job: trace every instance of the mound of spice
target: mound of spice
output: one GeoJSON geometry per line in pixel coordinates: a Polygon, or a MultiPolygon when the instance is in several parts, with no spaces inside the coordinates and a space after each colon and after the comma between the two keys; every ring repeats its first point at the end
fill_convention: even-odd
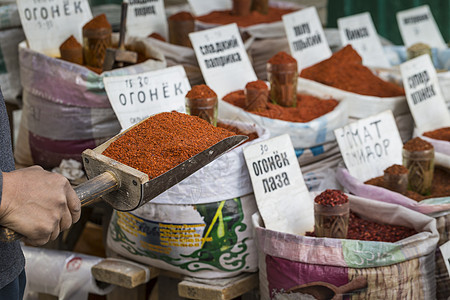
{"type": "Polygon", "coordinates": [[[169,112],[155,115],[147,119],[131,129],[121,136],[108,147],[102,154],[124,164],[148,174],[150,179],[155,178],[193,156],[205,150],[225,138],[236,134],[222,128],[218,128],[197,117],[177,112],[169,112]]]}
{"type": "Polygon", "coordinates": [[[235,23],[240,27],[246,27],[258,24],[267,23],[271,23],[281,21],[283,15],[296,11],[296,9],[286,9],[274,7],[269,6],[267,14],[262,13],[255,10],[251,11],[250,14],[243,16],[238,15],[234,15],[232,10],[214,11],[210,13],[196,18],[197,20],[205,23],[223,25],[235,23]]]}
{"type": "Polygon", "coordinates": [[[418,137],[417,137],[410,140],[404,144],[402,152],[403,164],[408,170],[408,189],[423,195],[427,195],[431,193],[432,180],[434,171],[434,149],[433,145],[418,137]]]}
{"type": "MultiPolygon", "coordinates": [[[[265,117],[286,121],[303,123],[305,122],[309,122],[325,114],[330,112],[338,105],[338,101],[334,99],[322,99],[309,95],[301,94],[297,94],[297,107],[284,107],[268,102],[265,110],[257,111],[250,111],[251,113],[265,117]]],[[[230,93],[225,96],[223,100],[233,105],[248,111],[246,104],[246,98],[243,90],[239,90],[230,93]]]]}
{"type": "MultiPolygon", "coordinates": [[[[348,226],[348,230],[347,234],[346,239],[367,241],[388,242],[393,243],[401,240],[411,236],[417,233],[414,229],[403,226],[387,224],[382,224],[364,219],[360,217],[356,214],[354,212],[350,211],[348,226]]],[[[313,232],[307,232],[306,236],[316,237],[316,234],[313,232]]]]}
{"type": "Polygon", "coordinates": [[[187,113],[191,115],[200,117],[216,127],[217,122],[218,110],[218,101],[217,94],[210,88],[204,84],[193,86],[191,90],[185,95],[186,109],[187,113]]]}
{"type": "Polygon", "coordinates": [[[286,107],[295,107],[296,105],[297,83],[298,79],[297,62],[295,58],[283,51],[276,54],[268,60],[266,67],[267,71],[267,77],[270,84],[270,100],[274,103],[286,107]]]}
{"type": "Polygon", "coordinates": [[[183,11],[172,15],[168,18],[169,42],[176,45],[188,47],[192,47],[189,37],[189,33],[194,32],[195,30],[195,20],[192,14],[185,11],[183,11]]]}
{"type": "Polygon", "coordinates": [[[219,127],[225,129],[234,133],[238,135],[243,135],[248,136],[248,138],[244,143],[254,140],[258,138],[258,135],[256,131],[243,131],[237,127],[231,124],[226,124],[219,121],[217,123],[217,127],[219,127]]]}
{"type": "Polygon", "coordinates": [[[349,205],[348,196],[338,190],[327,189],[314,198],[314,214],[315,220],[314,231],[317,237],[344,238],[347,236],[349,215],[349,205]]]}
{"type": "Polygon", "coordinates": [[[105,57],[107,48],[111,47],[111,41],[112,27],[108,21],[105,14],[100,14],[95,17],[83,26],[82,30],[83,38],[83,47],[84,59],[87,65],[96,68],[101,68],[105,57]]]}
{"type": "Polygon", "coordinates": [[[328,189],[323,192],[317,196],[315,197],[314,202],[321,205],[334,207],[335,206],[344,204],[348,202],[348,196],[342,192],[338,190],[337,190],[328,189]]]}
{"type": "Polygon", "coordinates": [[[438,140],[449,141],[450,143],[450,127],[443,127],[445,128],[441,128],[431,131],[429,131],[422,134],[425,136],[434,139],[438,140]]]}
{"type": "Polygon", "coordinates": [[[408,169],[402,165],[394,164],[384,170],[384,179],[385,187],[390,190],[403,194],[405,194],[407,190],[408,184],[408,169]]]}
{"type": "Polygon", "coordinates": [[[74,63],[81,65],[83,65],[83,47],[76,39],[72,34],[71,36],[62,43],[59,48],[61,56],[61,59],[74,63]]]}
{"type": "Polygon", "coordinates": [[[152,34],[148,35],[148,37],[156,39],[161,41],[166,42],[165,38],[159,34],[154,32],[152,34]]]}
{"type": "Polygon", "coordinates": [[[368,68],[362,65],[362,59],[358,53],[353,49],[351,45],[347,46],[335,53],[330,58],[304,69],[300,72],[300,77],[312,80],[326,85],[357,94],[381,97],[392,97],[405,95],[404,89],[396,84],[385,81],[377,76],[368,68]]]}
{"type": "Polygon", "coordinates": [[[247,83],[245,87],[245,106],[246,110],[251,111],[261,111],[266,110],[269,97],[269,89],[267,85],[263,80],[257,80],[247,83]]]}

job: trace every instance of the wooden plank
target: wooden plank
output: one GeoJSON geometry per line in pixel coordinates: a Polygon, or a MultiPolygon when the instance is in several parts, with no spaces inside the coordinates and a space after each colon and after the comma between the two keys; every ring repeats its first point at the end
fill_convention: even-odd
{"type": "Polygon", "coordinates": [[[158,276],[160,270],[135,263],[132,263],[125,260],[111,259],[105,259],[91,268],[91,272],[95,279],[99,281],[130,289],[134,288],[145,283],[150,279],[158,276]],[[146,279],[146,272],[150,272],[150,277],[146,279]]]}
{"type": "Polygon", "coordinates": [[[245,274],[229,279],[229,283],[225,285],[226,281],[223,278],[218,286],[216,280],[210,280],[210,283],[192,281],[189,279],[184,280],[178,284],[178,290],[179,296],[190,299],[207,300],[227,300],[235,298],[244,294],[252,290],[258,286],[258,275],[254,273],[250,274],[245,274]]]}

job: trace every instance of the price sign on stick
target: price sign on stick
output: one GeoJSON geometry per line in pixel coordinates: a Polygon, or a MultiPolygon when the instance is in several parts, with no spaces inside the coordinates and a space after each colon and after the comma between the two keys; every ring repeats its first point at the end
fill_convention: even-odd
{"type": "Polygon", "coordinates": [[[126,0],[129,4],[128,9],[126,26],[127,32],[132,33],[133,36],[146,37],[153,33],[158,33],[166,39],[168,39],[168,27],[164,4],[164,0],[142,1],[126,0]]]}
{"type": "Polygon", "coordinates": [[[403,144],[395,122],[395,120],[391,111],[386,111],[379,114],[371,116],[367,118],[356,121],[334,131],[343,159],[351,175],[363,181],[383,175],[383,171],[388,167],[394,164],[402,164],[402,150],[403,144]]]}
{"type": "Polygon", "coordinates": [[[319,17],[316,8],[313,6],[288,14],[282,16],[286,33],[289,43],[290,51],[292,55],[297,61],[299,71],[305,68],[315,64],[330,57],[332,53],[328,45],[319,17]]]}
{"type": "Polygon", "coordinates": [[[369,12],[363,13],[338,19],[338,26],[341,39],[343,45],[350,44],[358,53],[362,57],[364,66],[390,67],[390,63],[385,55],[379,38],[369,12]]]}
{"type": "Polygon", "coordinates": [[[407,101],[416,126],[421,133],[443,127],[450,127],[450,115],[441,92],[437,77],[436,71],[431,60],[430,56],[426,54],[410,60],[400,65],[403,83],[405,89],[407,101]]]}
{"type": "Polygon", "coordinates": [[[108,97],[114,111],[123,129],[124,130],[150,116],[162,112],[166,112],[174,110],[181,112],[185,112],[185,96],[190,89],[190,85],[183,67],[181,66],[176,66],[168,68],[145,73],[113,77],[105,77],[103,80],[108,97]]]}
{"type": "Polygon", "coordinates": [[[250,175],[257,204],[259,211],[267,229],[283,232],[304,235],[306,231],[312,231],[314,226],[314,212],[313,203],[310,198],[308,190],[303,179],[299,165],[289,135],[286,134],[258,143],[250,145],[243,150],[246,162],[250,175]]]}
{"type": "Polygon", "coordinates": [[[189,35],[192,44],[203,76],[208,86],[216,92],[219,98],[232,91],[243,89],[248,82],[258,80],[249,59],[240,35],[237,25],[233,24],[222,26],[207,30],[191,33],[189,35]]]}
{"type": "Polygon", "coordinates": [[[92,19],[92,15],[89,4],[87,0],[18,0],[17,4],[21,22],[28,43],[31,49],[45,54],[49,56],[60,57],[59,49],[60,45],[68,38],[72,35],[82,44],[82,27],[92,19]]]}
{"type": "Polygon", "coordinates": [[[402,38],[405,46],[408,47],[417,43],[424,43],[435,48],[447,48],[447,47],[428,5],[424,5],[422,6],[398,12],[396,16],[402,38]]]}
{"type": "Polygon", "coordinates": [[[188,2],[191,8],[194,15],[196,16],[200,16],[205,15],[213,11],[218,11],[231,10],[232,8],[232,0],[211,0],[207,1],[203,0],[188,0],[188,2]]]}

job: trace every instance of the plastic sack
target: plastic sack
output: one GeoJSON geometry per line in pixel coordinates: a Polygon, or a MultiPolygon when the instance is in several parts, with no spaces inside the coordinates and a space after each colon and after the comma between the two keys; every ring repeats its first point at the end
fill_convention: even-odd
{"type": "Polygon", "coordinates": [[[257,211],[254,195],[250,194],[245,196],[203,204],[191,205],[183,205],[161,204],[150,202],[131,212],[120,212],[114,211],[109,227],[107,239],[108,248],[126,258],[159,268],[194,277],[205,278],[220,278],[233,277],[243,272],[255,272],[257,268],[257,253],[253,238],[253,229],[250,216],[257,211]]]}
{"type": "Polygon", "coordinates": [[[27,295],[31,295],[31,293],[36,292],[57,296],[59,300],[77,300],[88,299],[88,294],[91,293],[99,295],[104,295],[112,291],[113,286],[104,284],[101,287],[92,276],[91,271],[92,267],[103,260],[102,258],[72,252],[33,247],[22,246],[26,261],[25,269],[27,278],[27,282],[24,299],[28,299],[27,295]]]}
{"type": "Polygon", "coordinates": [[[345,292],[353,299],[434,299],[436,290],[434,258],[438,235],[435,219],[429,217],[397,205],[383,203],[349,195],[351,210],[367,219],[378,222],[405,226],[414,228],[418,233],[410,237],[394,243],[339,239],[307,237],[273,231],[264,228],[259,213],[254,214],[252,218],[256,233],[255,237],[259,253],[259,270],[261,299],[303,299],[299,292],[289,295],[287,291],[309,283],[315,283],[318,290],[321,285],[330,284],[336,288],[345,285],[362,276],[368,281],[366,289],[345,292]]]}
{"type": "Polygon", "coordinates": [[[247,146],[268,139],[270,135],[269,131],[259,126],[223,119],[219,119],[220,123],[231,124],[244,132],[257,132],[258,138],[240,145],[224,154],[166,191],[153,199],[151,203],[178,204],[197,204],[215,202],[219,199],[230,199],[253,193],[253,190],[243,153],[243,149],[247,146]]]}
{"type": "Polygon", "coordinates": [[[62,159],[72,159],[81,160],[81,152],[87,148],[93,148],[119,132],[121,128],[107,97],[103,83],[103,77],[136,74],[163,68],[166,64],[163,54],[153,48],[147,40],[131,39],[129,45],[138,49],[148,57],[153,57],[144,62],[130,66],[98,74],[83,66],[45,55],[27,48],[25,41],[19,45],[19,55],[21,82],[23,89],[23,110],[15,156],[17,162],[23,165],[38,164],[46,168],[57,167],[62,159]]]}

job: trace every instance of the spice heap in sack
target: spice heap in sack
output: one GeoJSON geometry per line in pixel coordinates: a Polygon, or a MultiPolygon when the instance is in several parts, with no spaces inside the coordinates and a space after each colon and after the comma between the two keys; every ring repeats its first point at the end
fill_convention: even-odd
{"type": "Polygon", "coordinates": [[[225,129],[215,127],[200,118],[177,112],[171,112],[169,113],[161,113],[153,116],[140,123],[128,131],[111,144],[102,154],[143,172],[149,175],[150,180],[169,170],[184,161],[210,147],[225,138],[235,134],[225,129]]]}
{"type": "Polygon", "coordinates": [[[424,136],[434,139],[439,140],[446,141],[450,142],[450,127],[443,127],[445,128],[440,128],[432,131],[424,132],[423,135],[424,136]]]}
{"type": "Polygon", "coordinates": [[[348,45],[339,51],[333,54],[330,58],[302,70],[300,76],[320,83],[346,91],[362,95],[381,97],[393,97],[405,95],[404,89],[396,84],[385,81],[378,77],[368,68],[363,65],[361,56],[353,49],[351,45],[348,45]]]}

